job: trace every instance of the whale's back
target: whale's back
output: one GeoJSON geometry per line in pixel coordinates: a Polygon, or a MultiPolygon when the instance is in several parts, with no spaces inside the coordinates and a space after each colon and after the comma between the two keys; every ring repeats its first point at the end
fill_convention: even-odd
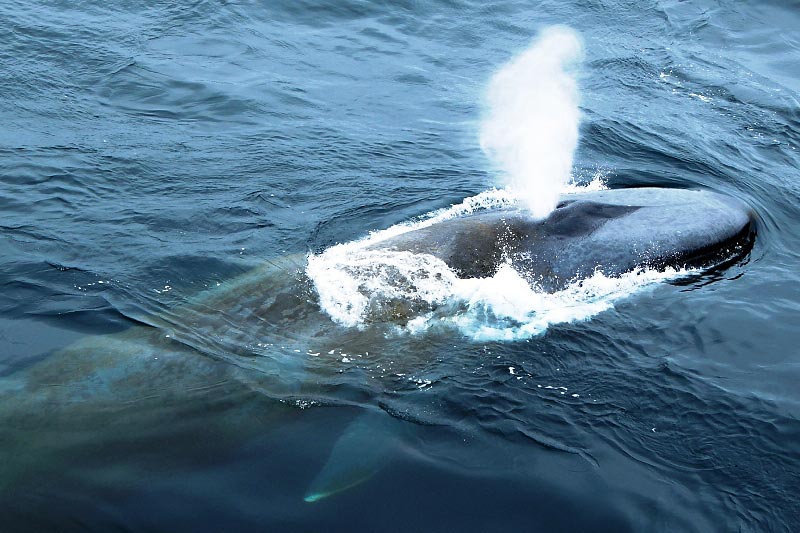
{"type": "Polygon", "coordinates": [[[492,276],[502,262],[509,261],[530,280],[547,289],[556,290],[572,280],[584,278],[599,270],[612,277],[641,267],[694,266],[710,264],[745,250],[752,230],[752,212],[744,203],[714,192],[655,188],[640,188],[598,191],[567,195],[552,214],[543,220],[535,220],[522,211],[513,209],[492,210],[448,220],[376,243],[371,247],[430,254],[442,260],[464,278],[492,276]]]}

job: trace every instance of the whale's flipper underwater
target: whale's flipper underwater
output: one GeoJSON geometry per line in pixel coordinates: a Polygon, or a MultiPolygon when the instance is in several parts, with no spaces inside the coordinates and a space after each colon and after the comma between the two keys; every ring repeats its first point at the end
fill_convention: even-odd
{"type": "MultiPolygon", "coordinates": [[[[106,441],[124,447],[128,432],[145,434],[150,424],[164,424],[175,418],[176,433],[181,428],[183,412],[193,412],[185,420],[199,420],[198,412],[214,409],[215,390],[223,392],[219,403],[240,402],[236,417],[211,417],[205,430],[225,445],[234,446],[248,435],[253,417],[279,425],[303,412],[284,401],[306,398],[337,402],[337,380],[344,358],[339,355],[325,357],[328,348],[366,355],[387,346],[389,331],[369,322],[352,329],[336,323],[322,310],[314,288],[304,271],[305,256],[276,260],[203,293],[174,309],[136,319],[143,323],[120,333],[86,338],[4,379],[0,393],[0,446],[5,457],[0,475],[0,490],[9,490],[28,476],[59,469],[59,461],[74,460],[74,449],[95,450],[88,444],[107,431],[106,441]],[[269,413],[255,400],[261,395],[275,400],[269,413]]],[[[642,188],[578,193],[564,196],[561,205],[546,220],[534,220],[515,208],[491,209],[418,228],[375,242],[365,241],[365,248],[427,254],[445,263],[461,278],[491,277],[501,265],[510,262],[528,281],[549,292],[599,270],[612,277],[644,265],[654,268],[715,265],[746,252],[752,236],[752,212],[738,201],[712,192],[642,188]]],[[[380,470],[400,436],[399,422],[367,401],[358,407],[364,412],[345,428],[317,475],[306,483],[307,490],[297,496],[312,503],[361,483],[380,470]]],[[[403,375],[427,364],[433,356],[423,350],[402,350],[390,375],[403,375]]],[[[397,385],[387,376],[372,386],[380,393],[397,385]]]]}
{"type": "Polygon", "coordinates": [[[366,411],[349,424],[341,437],[337,440],[325,465],[311,483],[303,500],[310,502],[315,502],[348,489],[368,480],[384,466],[392,448],[396,444],[400,433],[399,422],[386,413],[366,411]]]}

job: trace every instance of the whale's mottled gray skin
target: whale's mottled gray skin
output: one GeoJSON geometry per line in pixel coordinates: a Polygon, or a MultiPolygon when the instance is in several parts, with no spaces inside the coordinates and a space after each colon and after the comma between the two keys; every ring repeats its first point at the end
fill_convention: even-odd
{"type": "Polygon", "coordinates": [[[737,200],[714,192],[656,188],[636,188],[598,191],[565,195],[556,210],[543,220],[535,220],[519,209],[491,210],[468,216],[449,220],[397,236],[375,244],[371,247],[430,254],[444,261],[463,278],[492,276],[502,261],[508,260],[531,281],[548,290],[558,290],[573,280],[588,277],[598,270],[609,276],[616,276],[642,266],[661,268],[667,266],[698,266],[720,257],[729,257],[749,242],[753,214],[748,206],[737,200]]]}

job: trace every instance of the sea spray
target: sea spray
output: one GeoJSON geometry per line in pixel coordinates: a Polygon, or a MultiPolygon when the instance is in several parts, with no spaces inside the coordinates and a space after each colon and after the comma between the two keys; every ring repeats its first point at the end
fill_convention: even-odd
{"type": "Polygon", "coordinates": [[[575,31],[563,26],[555,26],[543,30],[530,47],[501,68],[491,79],[486,96],[487,110],[481,125],[480,140],[483,150],[500,168],[505,187],[537,218],[544,218],[556,208],[560,194],[570,180],[574,150],[577,145],[580,114],[577,84],[574,75],[569,69],[580,61],[583,53],[581,41],[575,31]]]}

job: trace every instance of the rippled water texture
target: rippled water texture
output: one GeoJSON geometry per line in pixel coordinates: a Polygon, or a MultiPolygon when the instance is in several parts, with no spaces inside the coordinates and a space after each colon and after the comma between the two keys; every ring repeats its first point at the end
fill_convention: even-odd
{"type": "Polygon", "coordinates": [[[472,1],[424,2],[86,2],[6,0],[0,6],[0,503],[4,531],[434,530],[787,531],[800,528],[800,331],[800,9],[796,2],[484,2],[472,1]],[[582,121],[573,174],[580,183],[602,175],[610,188],[642,185],[709,189],[744,200],[756,213],[757,239],[744,261],[630,295],[588,320],[549,325],[544,332],[518,341],[477,341],[452,329],[396,333],[379,324],[347,328],[320,311],[317,294],[303,273],[307,255],[459,202],[500,182],[478,143],[484,91],[493,73],[552,24],[567,24],[582,35],[585,55],[578,77],[582,121]]]}

